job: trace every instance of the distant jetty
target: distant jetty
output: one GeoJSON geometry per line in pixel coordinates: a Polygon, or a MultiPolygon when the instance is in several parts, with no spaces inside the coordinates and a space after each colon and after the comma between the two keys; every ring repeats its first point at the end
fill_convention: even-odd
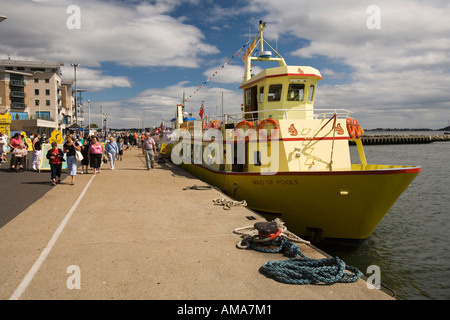
{"type": "MultiPolygon", "coordinates": [[[[419,144],[436,142],[441,141],[450,141],[450,134],[432,134],[422,135],[408,134],[402,135],[398,134],[392,135],[380,135],[372,134],[370,135],[365,135],[361,136],[361,140],[364,145],[370,145],[393,144],[419,144]]],[[[350,141],[350,144],[355,144],[354,142],[350,141]]]]}

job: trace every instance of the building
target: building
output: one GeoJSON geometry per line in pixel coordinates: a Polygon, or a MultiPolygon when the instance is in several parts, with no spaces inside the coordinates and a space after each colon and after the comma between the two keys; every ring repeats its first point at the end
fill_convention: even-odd
{"type": "Polygon", "coordinates": [[[11,125],[11,131],[24,131],[30,134],[35,132],[44,133],[49,136],[53,130],[58,130],[62,132],[73,123],[73,118],[74,100],[72,94],[72,81],[61,80],[61,72],[60,68],[64,64],[61,62],[9,60],[0,60],[0,113],[10,113],[12,122],[11,125]]]}

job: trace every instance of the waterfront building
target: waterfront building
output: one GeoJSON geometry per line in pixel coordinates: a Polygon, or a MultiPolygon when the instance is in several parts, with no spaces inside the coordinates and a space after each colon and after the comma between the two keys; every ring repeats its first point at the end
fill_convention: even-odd
{"type": "Polygon", "coordinates": [[[30,133],[38,132],[47,134],[49,136],[53,130],[58,130],[62,132],[73,123],[74,105],[74,101],[72,91],[72,81],[63,80],[60,67],[63,66],[63,62],[32,61],[16,60],[6,59],[8,60],[0,60],[0,113],[9,113],[11,116],[11,131],[24,131],[30,133]]]}

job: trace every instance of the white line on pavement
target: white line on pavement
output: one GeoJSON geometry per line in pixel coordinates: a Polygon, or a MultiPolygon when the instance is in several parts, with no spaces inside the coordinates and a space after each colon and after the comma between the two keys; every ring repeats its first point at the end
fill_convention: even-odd
{"type": "Polygon", "coordinates": [[[81,193],[78,198],[57,229],[37,260],[36,261],[15,291],[9,299],[10,300],[18,300],[26,289],[32,280],[42,264],[45,260],[55,244],[74,211],[75,211],[90,185],[96,175],[93,175],[81,193]]]}

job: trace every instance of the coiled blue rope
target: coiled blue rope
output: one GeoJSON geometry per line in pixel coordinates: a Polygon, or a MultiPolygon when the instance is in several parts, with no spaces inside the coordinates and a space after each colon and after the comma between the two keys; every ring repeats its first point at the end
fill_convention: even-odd
{"type": "Polygon", "coordinates": [[[341,260],[337,257],[320,259],[312,259],[305,256],[297,245],[288,240],[283,237],[280,237],[268,243],[277,247],[272,249],[260,246],[250,241],[249,242],[250,248],[261,252],[270,253],[277,253],[283,251],[286,255],[293,257],[288,260],[280,261],[269,261],[261,267],[261,272],[277,281],[289,284],[312,284],[323,283],[327,284],[342,283],[349,283],[356,282],[363,274],[355,267],[348,266],[341,260]]]}

